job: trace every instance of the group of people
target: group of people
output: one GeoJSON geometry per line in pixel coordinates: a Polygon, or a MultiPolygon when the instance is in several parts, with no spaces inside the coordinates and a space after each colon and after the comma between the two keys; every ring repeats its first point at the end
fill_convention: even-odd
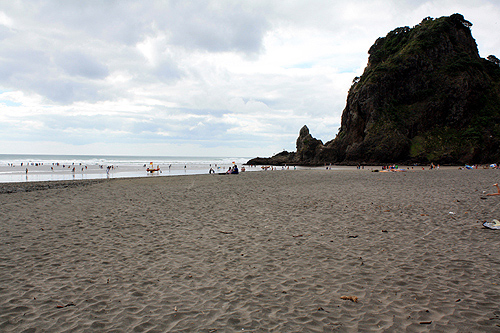
{"type": "Polygon", "coordinates": [[[235,164],[231,167],[229,167],[226,173],[229,174],[238,174],[239,172],[238,168],[236,164],[235,164]]]}
{"type": "MultiPolygon", "coordinates": [[[[62,164],[62,168],[66,168],[71,169],[72,172],[76,172],[75,162],[70,165],[68,165],[62,164]]],[[[21,162],[21,166],[25,165],[28,166],[34,166],[36,167],[45,165],[42,163],[25,163],[21,162]]],[[[56,162],[58,163],[52,163],[52,165],[50,168],[51,171],[54,171],[54,166],[60,166],[60,163],[56,162]]],[[[82,166],[82,164],[83,163],[79,163],[82,172],[88,168],[86,165],[82,166]]],[[[25,169],[25,173],[28,174],[29,170],[27,166],[25,169]]],[[[15,167],[16,166],[12,163],[8,163],[9,166],[15,167]]],[[[103,167],[101,164],[100,168],[102,169],[103,167]]]]}
{"type": "MultiPolygon", "coordinates": [[[[238,174],[239,172],[238,168],[236,164],[232,165],[234,166],[228,168],[228,170],[224,173],[218,173],[221,174],[238,174]]],[[[211,174],[215,174],[215,170],[210,166],[209,173],[211,174]]],[[[242,171],[245,171],[244,167],[243,169],[242,167],[242,171]]]]}

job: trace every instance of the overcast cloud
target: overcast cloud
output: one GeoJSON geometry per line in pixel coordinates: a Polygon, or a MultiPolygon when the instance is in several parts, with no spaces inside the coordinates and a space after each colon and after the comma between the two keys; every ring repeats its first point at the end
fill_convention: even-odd
{"type": "Polygon", "coordinates": [[[340,118],[352,80],[361,74],[367,62],[368,50],[375,40],[397,27],[417,25],[426,16],[437,17],[460,13],[473,24],[472,31],[482,57],[492,54],[500,57],[500,3],[496,0],[465,0],[421,1],[405,0],[343,1],[297,0],[293,1],[185,1],[52,1],[0,1],[0,153],[234,156],[269,156],[284,149],[295,150],[295,141],[302,126],[307,124],[312,134],[325,142],[334,138],[340,125],[340,118]]]}

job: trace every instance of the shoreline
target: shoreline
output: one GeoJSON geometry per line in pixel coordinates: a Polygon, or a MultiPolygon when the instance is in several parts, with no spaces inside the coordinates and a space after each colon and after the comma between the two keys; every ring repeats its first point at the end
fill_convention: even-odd
{"type": "MultiPolygon", "coordinates": [[[[158,177],[203,174],[208,173],[212,167],[216,173],[223,173],[233,164],[219,164],[181,163],[167,165],[162,164],[159,172],[151,173],[147,173],[148,164],[118,164],[118,165],[74,163],[70,164],[48,163],[33,163],[21,166],[17,165],[0,165],[0,184],[7,183],[22,183],[46,181],[65,181],[122,178],[149,177],[158,177]]],[[[265,166],[240,164],[249,172],[260,171],[265,168],[276,171],[284,170],[323,169],[334,171],[350,170],[357,169],[357,166],[345,165],[303,166],[275,166],[269,165],[265,166]]],[[[398,170],[413,171],[426,170],[430,167],[400,165],[398,170]]],[[[383,165],[366,165],[359,166],[359,170],[382,171],[383,165]]],[[[464,168],[460,166],[441,166],[440,169],[445,169],[464,168]]]]}
{"type": "MultiPolygon", "coordinates": [[[[78,184],[90,184],[122,179],[146,179],[168,177],[180,177],[205,175],[210,176],[210,173],[202,173],[197,171],[190,173],[182,173],[162,174],[128,175],[128,173],[124,173],[120,176],[116,177],[104,177],[107,175],[102,175],[96,178],[79,178],[75,177],[72,179],[39,180],[10,181],[4,182],[0,181],[0,193],[7,193],[28,191],[74,186],[78,186],[78,184]]],[[[312,170],[328,172],[342,172],[346,171],[367,172],[382,172],[382,166],[368,166],[364,169],[359,169],[355,166],[337,166],[330,169],[325,169],[325,167],[301,167],[298,169],[284,169],[264,170],[257,166],[253,168],[247,168],[246,172],[292,172],[312,170]]],[[[458,167],[452,166],[443,166],[435,170],[423,169],[420,167],[413,168],[409,166],[403,166],[400,168],[406,172],[421,172],[425,171],[436,172],[450,170],[460,170],[466,172],[473,172],[476,170],[494,170],[492,169],[486,169],[462,170],[458,167]]],[[[213,175],[225,174],[222,172],[216,173],[213,175]]]]}
{"type": "MultiPolygon", "coordinates": [[[[51,166],[45,166],[32,167],[28,168],[28,172],[14,170],[10,167],[0,167],[0,184],[11,183],[24,183],[50,181],[69,181],[107,179],[154,177],[162,177],[179,176],[203,174],[208,174],[211,166],[191,165],[187,168],[180,166],[176,166],[170,169],[166,166],[166,170],[161,169],[161,172],[148,173],[145,167],[132,166],[128,165],[114,166],[109,169],[95,165],[86,167],[78,166],[79,170],[71,171],[72,169],[63,169],[51,170],[51,166]]],[[[216,172],[221,172],[228,169],[219,167],[216,172]]],[[[247,168],[248,172],[257,171],[256,168],[247,168]]]]}
{"type": "Polygon", "coordinates": [[[167,156],[128,156],[94,155],[16,155],[0,154],[0,183],[13,182],[49,181],[83,179],[98,179],[132,177],[151,175],[146,171],[152,164],[156,168],[160,167],[160,173],[155,172],[154,176],[162,176],[196,174],[208,173],[211,167],[218,173],[235,164],[240,165],[247,159],[239,157],[203,157],[187,156],[183,157],[167,156]]]}

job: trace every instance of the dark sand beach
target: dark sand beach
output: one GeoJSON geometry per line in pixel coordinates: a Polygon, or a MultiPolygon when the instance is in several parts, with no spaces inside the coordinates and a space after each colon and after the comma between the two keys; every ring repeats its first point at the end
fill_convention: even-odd
{"type": "Polygon", "coordinates": [[[405,331],[488,332],[500,330],[500,230],[483,229],[482,222],[500,218],[500,196],[486,197],[500,177],[499,170],[461,170],[443,169],[399,173],[376,173],[365,170],[326,171],[316,170],[251,172],[238,175],[208,175],[0,185],[0,332],[296,332],[405,331]]]}

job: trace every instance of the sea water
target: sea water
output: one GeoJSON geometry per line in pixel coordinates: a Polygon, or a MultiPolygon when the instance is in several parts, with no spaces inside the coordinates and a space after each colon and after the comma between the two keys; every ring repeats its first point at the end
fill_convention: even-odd
{"type": "MultiPolygon", "coordinates": [[[[123,156],[101,155],[35,155],[13,154],[0,154],[0,183],[11,182],[44,181],[90,179],[136,177],[151,177],[198,174],[209,173],[210,169],[217,173],[224,172],[235,164],[240,168],[251,158],[245,157],[190,157],[168,156],[123,156]],[[160,172],[150,173],[146,171],[152,164],[154,168],[160,167],[160,172]]],[[[246,166],[247,171],[257,170],[257,168],[250,168],[246,166]]]]}

